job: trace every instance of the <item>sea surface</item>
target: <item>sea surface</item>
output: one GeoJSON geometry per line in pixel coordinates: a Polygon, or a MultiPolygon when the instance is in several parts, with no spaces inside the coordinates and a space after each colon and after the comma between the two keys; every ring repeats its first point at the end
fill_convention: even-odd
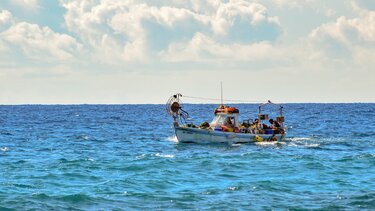
{"type": "MultiPolygon", "coordinates": [[[[174,135],[171,118],[165,113],[165,105],[38,105],[0,106],[0,210],[202,210],[375,210],[375,104],[284,104],[285,116],[288,129],[286,141],[266,143],[200,145],[196,144],[178,144],[174,135]]],[[[217,105],[201,104],[188,104],[184,107],[193,118],[194,123],[198,124],[213,119],[213,111],[217,105]]],[[[254,118],[259,110],[256,104],[238,104],[242,118],[254,118]]]]}

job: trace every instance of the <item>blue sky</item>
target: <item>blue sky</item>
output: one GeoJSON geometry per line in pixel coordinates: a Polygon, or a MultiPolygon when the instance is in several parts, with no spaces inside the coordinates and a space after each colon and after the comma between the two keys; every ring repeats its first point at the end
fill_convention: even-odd
{"type": "Polygon", "coordinates": [[[226,98],[258,101],[270,99],[277,102],[375,102],[373,91],[375,87],[375,0],[255,0],[251,1],[239,0],[100,0],[51,1],[47,0],[2,0],[0,4],[0,104],[27,104],[32,103],[53,104],[98,103],[162,103],[177,91],[185,95],[215,98],[220,97],[220,80],[224,85],[224,94],[226,98]]]}

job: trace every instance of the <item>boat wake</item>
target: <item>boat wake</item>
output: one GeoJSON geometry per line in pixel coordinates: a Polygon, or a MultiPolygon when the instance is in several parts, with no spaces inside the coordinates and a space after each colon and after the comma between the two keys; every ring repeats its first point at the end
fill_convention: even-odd
{"type": "Polygon", "coordinates": [[[288,138],[285,140],[289,142],[288,143],[287,146],[292,147],[296,147],[311,148],[315,148],[320,147],[321,143],[315,139],[311,137],[291,137],[293,138],[288,138]]]}
{"type": "Polygon", "coordinates": [[[286,138],[286,140],[294,142],[297,141],[307,141],[312,139],[308,137],[294,137],[292,138],[286,138]]]}
{"type": "Polygon", "coordinates": [[[170,154],[165,154],[157,153],[153,155],[157,157],[168,158],[174,158],[174,155],[170,154]]]}
{"type": "Polygon", "coordinates": [[[255,142],[254,141],[255,145],[262,146],[273,146],[284,142],[274,141],[264,141],[262,142],[255,142]]]}
{"type": "Polygon", "coordinates": [[[167,137],[167,139],[165,140],[177,143],[178,141],[177,137],[175,136],[170,136],[172,137],[167,137]]]}

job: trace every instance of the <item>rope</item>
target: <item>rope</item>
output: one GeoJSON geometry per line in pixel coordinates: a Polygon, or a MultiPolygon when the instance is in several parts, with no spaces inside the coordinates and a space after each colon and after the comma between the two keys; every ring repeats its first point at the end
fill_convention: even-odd
{"type": "MultiPolygon", "coordinates": [[[[184,95],[181,97],[195,99],[206,100],[215,101],[219,101],[222,99],[212,98],[199,97],[189,96],[184,95]]],[[[245,102],[252,103],[261,103],[266,101],[257,101],[243,100],[239,100],[227,99],[223,99],[223,101],[232,102],[240,102],[247,103],[245,102]]]]}

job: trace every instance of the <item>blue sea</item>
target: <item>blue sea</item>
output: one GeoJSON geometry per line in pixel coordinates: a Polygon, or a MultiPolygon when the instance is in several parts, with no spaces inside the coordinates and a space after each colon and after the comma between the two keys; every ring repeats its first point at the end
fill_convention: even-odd
{"type": "MultiPolygon", "coordinates": [[[[375,210],[375,104],[284,104],[285,116],[288,128],[286,140],[275,143],[222,144],[206,145],[177,143],[172,126],[172,119],[165,113],[165,105],[36,105],[0,106],[0,210],[186,210],[375,210]]],[[[213,119],[213,112],[217,105],[201,104],[187,104],[184,108],[193,118],[194,123],[198,124],[213,119]]],[[[254,104],[238,104],[243,118],[256,117],[258,106],[254,104]]]]}

